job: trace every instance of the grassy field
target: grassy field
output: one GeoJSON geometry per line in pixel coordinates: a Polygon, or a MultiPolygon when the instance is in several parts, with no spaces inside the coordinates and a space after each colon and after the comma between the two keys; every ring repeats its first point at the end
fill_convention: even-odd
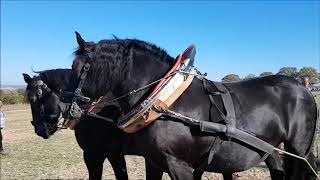
{"type": "MultiPolygon", "coordinates": [[[[82,152],[75,139],[73,130],[63,130],[58,132],[48,140],[44,140],[36,135],[30,122],[31,120],[31,113],[28,105],[12,105],[3,107],[6,115],[6,128],[2,131],[4,136],[4,148],[10,153],[5,156],[0,156],[0,180],[13,179],[87,179],[88,175],[85,165],[82,158],[82,152]]],[[[135,180],[138,179],[145,179],[144,159],[136,156],[126,156],[127,166],[129,174],[129,179],[135,180]]],[[[261,180],[270,179],[270,176],[266,168],[254,168],[242,173],[235,174],[237,180],[261,180]]],[[[115,179],[113,172],[108,161],[105,161],[103,179],[115,179]]],[[[205,173],[202,179],[222,179],[221,175],[212,173],[205,173]]],[[[320,93],[316,97],[318,102],[320,102],[320,93]]],[[[164,180],[170,179],[167,174],[163,178],[164,180]]]]}
{"type": "MultiPolygon", "coordinates": [[[[4,141],[4,148],[10,153],[5,156],[0,156],[0,165],[1,169],[0,174],[0,179],[86,179],[88,176],[86,168],[82,158],[82,152],[75,139],[73,130],[64,130],[57,133],[49,139],[45,140],[37,136],[34,132],[32,125],[30,124],[31,118],[31,113],[28,105],[18,105],[16,106],[6,106],[4,111],[6,115],[6,127],[3,131],[4,141]]],[[[104,179],[115,179],[109,163],[106,161],[104,168],[104,179]]],[[[137,173],[135,169],[136,167],[129,166],[129,172],[132,172],[131,176],[141,175],[136,179],[144,179],[144,173],[142,172],[137,173]]],[[[142,163],[138,163],[135,161],[141,161],[141,158],[135,157],[129,157],[129,164],[137,164],[143,165],[142,163]]]]}

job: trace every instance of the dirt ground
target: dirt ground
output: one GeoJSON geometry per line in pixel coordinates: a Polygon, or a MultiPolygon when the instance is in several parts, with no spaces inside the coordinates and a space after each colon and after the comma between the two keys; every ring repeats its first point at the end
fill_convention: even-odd
{"type": "MultiPolygon", "coordinates": [[[[29,105],[4,106],[4,112],[6,116],[6,127],[3,131],[5,149],[10,153],[5,156],[0,156],[0,180],[15,179],[88,179],[88,174],[82,158],[82,152],[75,139],[73,130],[62,130],[47,140],[42,139],[36,135],[30,122],[31,120],[31,114],[29,105]]],[[[134,156],[126,156],[127,166],[129,174],[129,179],[136,180],[145,179],[144,159],[142,157],[134,156]]],[[[268,170],[264,168],[254,168],[244,172],[235,174],[235,179],[240,180],[262,180],[271,179],[268,170]]],[[[105,161],[104,168],[103,179],[115,179],[112,169],[108,161],[105,161]]],[[[207,180],[222,179],[221,174],[209,173],[206,172],[201,179],[207,180]]],[[[164,180],[170,179],[166,173],[163,177],[164,180]]]]}

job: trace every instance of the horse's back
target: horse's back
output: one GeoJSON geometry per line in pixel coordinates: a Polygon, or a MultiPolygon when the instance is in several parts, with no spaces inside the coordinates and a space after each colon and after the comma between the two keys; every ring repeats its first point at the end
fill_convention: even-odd
{"type": "MultiPolygon", "coordinates": [[[[248,130],[259,136],[260,133],[265,135],[264,138],[272,140],[275,137],[281,137],[281,141],[288,141],[301,147],[300,154],[305,154],[309,152],[313,139],[316,126],[317,114],[317,107],[313,96],[310,91],[295,79],[287,76],[275,75],[249,80],[226,84],[232,91],[233,91],[236,111],[240,120],[239,126],[248,130]]],[[[274,141],[274,145],[278,143],[274,141]]]]}

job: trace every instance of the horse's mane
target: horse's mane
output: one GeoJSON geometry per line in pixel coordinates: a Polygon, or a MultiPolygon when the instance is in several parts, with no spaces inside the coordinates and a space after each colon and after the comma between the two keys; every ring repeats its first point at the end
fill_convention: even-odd
{"type": "MultiPolygon", "coordinates": [[[[106,51],[108,47],[112,46],[116,49],[123,48],[127,49],[134,48],[135,51],[146,51],[147,49],[148,53],[150,53],[156,56],[159,56],[164,58],[164,60],[168,60],[168,63],[173,63],[172,61],[174,60],[165,50],[149,42],[144,41],[137,39],[121,39],[114,35],[113,34],[114,39],[106,40],[102,40],[95,44],[92,42],[87,42],[86,45],[87,46],[91,47],[91,50],[94,49],[95,53],[104,52],[106,51]]],[[[72,54],[77,55],[83,55],[84,53],[84,49],[78,47],[76,51],[72,54]]]]}
{"type": "MultiPolygon", "coordinates": [[[[106,89],[115,88],[111,86],[119,86],[115,84],[105,83],[110,81],[115,82],[119,82],[123,81],[128,75],[130,68],[132,67],[133,55],[145,56],[150,57],[145,59],[152,59],[172,66],[174,62],[174,58],[171,57],[165,50],[160,48],[153,44],[143,41],[136,39],[124,39],[114,38],[116,39],[105,40],[101,40],[96,44],[88,43],[89,48],[89,52],[94,54],[92,61],[90,61],[91,66],[89,71],[88,76],[90,76],[90,82],[84,83],[89,87],[98,87],[94,90],[94,94],[104,95],[106,89]]],[[[76,56],[75,61],[79,60],[83,60],[85,51],[81,48],[78,48],[74,53],[76,56]]]]}
{"type": "Polygon", "coordinates": [[[52,70],[47,70],[39,72],[39,75],[41,79],[42,80],[52,89],[55,91],[64,90],[68,89],[71,90],[72,90],[77,86],[78,82],[78,78],[76,74],[70,69],[50,69],[52,70]]]}

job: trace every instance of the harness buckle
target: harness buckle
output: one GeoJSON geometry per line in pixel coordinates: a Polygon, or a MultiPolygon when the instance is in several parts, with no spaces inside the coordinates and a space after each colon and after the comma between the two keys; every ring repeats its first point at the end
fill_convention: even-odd
{"type": "Polygon", "coordinates": [[[91,98],[84,96],[80,96],[82,95],[78,96],[79,99],[84,102],[90,102],[91,100],[91,98]]]}
{"type": "Polygon", "coordinates": [[[73,102],[70,108],[70,112],[69,113],[72,118],[76,119],[80,119],[83,113],[83,111],[76,102],[73,102]]]}
{"type": "Polygon", "coordinates": [[[79,97],[81,93],[81,89],[79,88],[77,88],[74,92],[74,96],[79,97]]]}
{"type": "Polygon", "coordinates": [[[84,71],[89,71],[90,67],[90,64],[88,63],[87,62],[83,68],[84,71]]]}

